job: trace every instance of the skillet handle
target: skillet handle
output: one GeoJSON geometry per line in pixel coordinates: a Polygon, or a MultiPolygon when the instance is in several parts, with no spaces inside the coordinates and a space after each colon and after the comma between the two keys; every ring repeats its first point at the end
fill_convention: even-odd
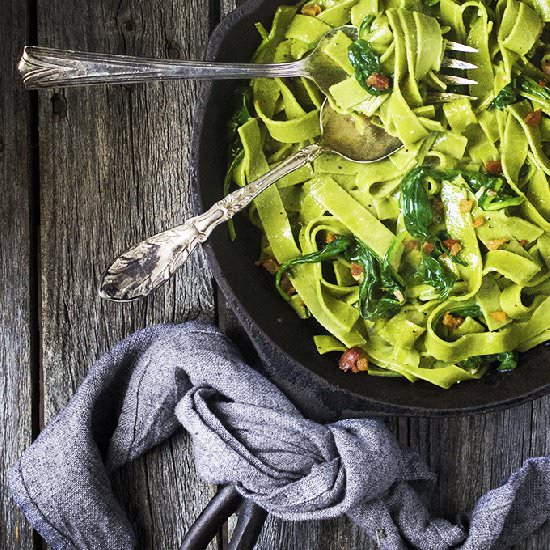
{"type": "Polygon", "coordinates": [[[215,495],[186,534],[180,546],[180,550],[205,550],[230,516],[238,511],[238,521],[232,538],[227,550],[252,550],[263,527],[267,514],[263,509],[252,502],[243,499],[233,486],[226,486],[215,495]]]}
{"type": "Polygon", "coordinates": [[[238,513],[238,518],[237,523],[227,550],[253,550],[261,532],[267,517],[267,512],[262,508],[250,500],[245,500],[242,505],[238,513]]]}
{"type": "Polygon", "coordinates": [[[227,519],[234,513],[235,513],[242,502],[242,496],[236,491],[234,487],[229,485],[222,488],[211,500],[193,524],[185,536],[180,546],[180,550],[204,550],[219,531],[227,519]]]}

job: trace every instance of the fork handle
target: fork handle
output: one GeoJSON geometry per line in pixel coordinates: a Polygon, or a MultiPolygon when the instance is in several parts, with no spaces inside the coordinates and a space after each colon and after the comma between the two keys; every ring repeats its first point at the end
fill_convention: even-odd
{"type": "Polygon", "coordinates": [[[273,64],[233,63],[221,63],[156,59],[55,49],[35,46],[26,46],[18,66],[26,89],[40,89],[73,86],[83,86],[112,83],[125,84],[164,80],[195,79],[245,79],[261,77],[285,77],[305,76],[303,61],[273,64]]]}

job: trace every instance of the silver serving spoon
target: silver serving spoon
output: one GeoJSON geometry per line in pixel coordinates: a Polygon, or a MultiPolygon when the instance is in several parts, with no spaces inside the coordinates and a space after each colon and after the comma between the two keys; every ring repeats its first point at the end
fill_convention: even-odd
{"type": "Polygon", "coordinates": [[[318,143],[309,145],[280,163],[263,176],[246,186],[235,191],[216,203],[204,213],[188,220],[183,224],[148,238],[121,255],[104,274],[99,293],[104,298],[116,301],[130,301],[140,299],[165,282],[182,266],[196,246],[206,240],[214,228],[230,219],[238,212],[242,210],[258,195],[286,175],[312,161],[322,153],[333,152],[349,160],[364,163],[374,162],[390,155],[403,146],[400,141],[366,119],[357,124],[357,117],[339,114],[325,101],[321,111],[322,138],[318,143]]]}
{"type": "MultiPolygon", "coordinates": [[[[30,46],[25,47],[18,68],[27,89],[38,89],[105,84],[126,84],[166,80],[195,79],[246,79],[262,77],[305,77],[314,81],[325,95],[329,95],[329,89],[331,85],[344,79],[348,75],[328,59],[323,50],[326,44],[336,33],[343,32],[353,40],[358,38],[358,28],[348,25],[331,30],[324,35],[310,54],[295,62],[267,64],[204,62],[154,59],[120,55],[104,54],[30,46]]],[[[444,57],[440,67],[463,71],[475,69],[476,65],[459,59],[444,57]]],[[[439,78],[448,84],[457,85],[476,84],[474,80],[455,75],[440,74],[439,78]]],[[[475,48],[447,40],[445,47],[447,51],[462,52],[476,52],[475,48]]],[[[462,95],[435,92],[430,94],[430,100],[436,102],[450,101],[462,95]]]]}

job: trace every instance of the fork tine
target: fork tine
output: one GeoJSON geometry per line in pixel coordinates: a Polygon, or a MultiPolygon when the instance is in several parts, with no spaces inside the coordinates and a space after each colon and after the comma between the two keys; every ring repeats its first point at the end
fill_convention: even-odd
{"type": "Polygon", "coordinates": [[[471,53],[477,53],[478,51],[476,48],[456,42],[451,41],[447,41],[445,45],[445,49],[451,51],[457,51],[471,53]]]}
{"type": "Polygon", "coordinates": [[[472,63],[460,60],[451,58],[444,58],[441,63],[441,68],[446,68],[463,70],[467,70],[478,69],[477,65],[472,63]]]}
{"type": "Polygon", "coordinates": [[[455,100],[464,98],[472,100],[476,100],[479,98],[472,96],[461,94],[442,92],[444,93],[432,93],[428,94],[427,98],[429,102],[434,103],[441,103],[450,102],[455,100]]]}
{"type": "Polygon", "coordinates": [[[478,83],[476,80],[474,80],[453,75],[439,74],[439,79],[447,84],[456,85],[474,85],[478,83]]]}

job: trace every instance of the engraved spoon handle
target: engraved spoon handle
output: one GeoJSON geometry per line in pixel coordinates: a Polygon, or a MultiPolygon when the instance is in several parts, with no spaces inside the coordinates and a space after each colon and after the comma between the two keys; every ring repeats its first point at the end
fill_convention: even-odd
{"type": "Polygon", "coordinates": [[[93,85],[111,83],[125,84],[164,80],[193,79],[246,79],[258,77],[284,77],[305,76],[304,61],[273,64],[233,63],[220,63],[153,59],[119,55],[101,54],[30,46],[26,46],[18,67],[26,89],[33,89],[93,85]]]}
{"type": "Polygon", "coordinates": [[[204,213],[188,220],[183,224],[155,235],[143,241],[117,258],[105,274],[100,289],[100,296],[115,301],[131,301],[145,297],[153,290],[164,283],[182,266],[196,246],[206,240],[214,228],[230,219],[238,212],[242,210],[257,196],[284,176],[313,160],[325,150],[322,145],[313,144],[301,150],[279,164],[263,176],[246,186],[235,191],[216,203],[204,213]]]}

